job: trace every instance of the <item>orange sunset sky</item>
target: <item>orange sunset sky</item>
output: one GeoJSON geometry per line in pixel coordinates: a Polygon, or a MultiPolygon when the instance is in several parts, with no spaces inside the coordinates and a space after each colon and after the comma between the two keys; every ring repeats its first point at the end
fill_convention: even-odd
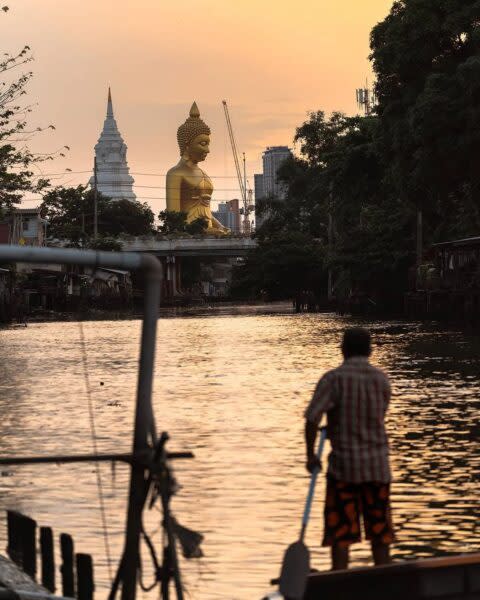
{"type": "MultiPolygon", "coordinates": [[[[115,117],[128,147],[128,163],[136,182],[135,191],[139,199],[148,201],[156,213],[165,206],[164,173],[179,160],[175,130],[186,118],[193,99],[197,101],[202,117],[212,129],[211,154],[203,165],[214,181],[216,202],[238,196],[238,186],[221,101],[227,99],[239,150],[246,153],[248,179],[253,188],[253,173],[261,170],[261,151],[268,145],[293,145],[294,129],[303,122],[309,110],[341,111],[356,114],[355,89],[372,77],[368,58],[370,29],[388,14],[393,0],[287,0],[9,0],[10,12],[0,15],[1,52],[14,52],[24,44],[31,46],[35,60],[31,67],[35,75],[28,88],[28,101],[38,103],[30,120],[34,126],[53,123],[57,131],[39,135],[33,142],[34,149],[45,153],[67,144],[71,149],[66,158],[60,158],[43,166],[44,173],[91,170],[93,163],[93,150],[104,121],[108,85],[112,88],[115,117]]],[[[70,173],[57,177],[58,184],[74,185],[88,181],[89,173],[70,173]]]]}

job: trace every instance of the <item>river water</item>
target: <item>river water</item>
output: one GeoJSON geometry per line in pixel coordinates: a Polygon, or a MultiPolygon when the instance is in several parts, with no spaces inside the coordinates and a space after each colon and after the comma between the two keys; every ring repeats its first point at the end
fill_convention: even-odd
{"type": "MultiPolygon", "coordinates": [[[[291,315],[288,307],[271,311],[248,307],[227,311],[160,319],[154,393],[157,429],[170,432],[169,450],[193,450],[195,460],[175,462],[175,474],[181,487],[171,505],[179,522],[204,534],[204,558],[181,563],[189,599],[257,600],[270,589],[269,579],[277,575],[285,547],[297,538],[308,478],[303,466],[303,413],[319,375],[340,363],[339,341],[343,328],[360,322],[328,314],[291,315]]],[[[393,396],[388,418],[394,480],[392,492],[394,523],[399,537],[392,554],[398,560],[480,550],[478,473],[480,469],[479,419],[480,399],[479,340],[465,332],[447,331],[416,323],[361,322],[372,329],[374,341],[373,363],[386,370],[392,379],[393,396]]],[[[0,455],[14,455],[82,453],[93,449],[78,322],[40,323],[0,331],[0,455]]],[[[3,509],[14,508],[36,519],[40,525],[53,526],[55,533],[68,532],[74,536],[77,551],[94,554],[98,598],[106,597],[109,578],[95,472],[93,465],[3,467],[0,479],[0,545],[5,548],[6,529],[3,509]]],[[[140,321],[84,322],[89,376],[99,451],[129,452],[131,441],[140,330],[140,321]]],[[[121,552],[129,469],[103,464],[101,469],[110,551],[114,564],[121,552]]],[[[315,568],[328,568],[328,552],[321,548],[323,477],[319,481],[307,538],[315,568]]],[[[146,528],[161,548],[160,515],[155,509],[146,516],[146,528]]],[[[368,546],[363,543],[353,548],[352,565],[369,564],[368,546]]],[[[143,552],[144,583],[149,584],[152,573],[147,549],[143,552]]]]}

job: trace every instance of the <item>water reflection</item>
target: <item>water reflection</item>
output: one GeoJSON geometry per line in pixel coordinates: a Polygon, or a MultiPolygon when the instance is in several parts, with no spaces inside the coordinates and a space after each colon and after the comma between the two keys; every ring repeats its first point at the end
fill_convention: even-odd
{"type": "MultiPolygon", "coordinates": [[[[175,470],[182,487],[172,506],[179,521],[205,533],[205,559],[182,565],[190,596],[197,600],[258,598],[268,586],[269,577],[276,576],[285,546],[296,538],[308,479],[303,469],[302,413],[319,375],[340,361],[339,337],[348,320],[330,315],[257,314],[246,309],[233,314],[198,315],[160,320],[154,391],[158,428],[171,432],[170,449],[193,449],[197,459],[176,463],[175,470]]],[[[394,394],[388,421],[392,450],[394,518],[399,536],[393,556],[406,558],[480,550],[480,536],[477,523],[480,456],[478,416],[480,383],[477,361],[479,340],[457,332],[442,332],[412,323],[365,323],[373,330],[376,342],[373,362],[390,372],[394,394]]],[[[87,451],[91,448],[86,394],[81,362],[78,323],[49,324],[0,331],[0,454],[61,453],[87,451]]],[[[103,597],[108,582],[93,466],[16,467],[0,476],[0,508],[15,507],[36,518],[43,525],[53,525],[57,534],[64,531],[74,534],[78,551],[91,552],[95,555],[98,597],[103,597]]],[[[140,325],[138,321],[84,323],[100,450],[126,452],[130,447],[140,325]]],[[[111,542],[115,558],[121,551],[128,469],[102,465],[111,542]]],[[[322,535],[322,498],[324,489],[321,481],[308,534],[314,565],[326,569],[329,556],[319,545],[322,535]]],[[[368,547],[364,543],[353,550],[353,563],[364,564],[369,560],[368,547]]],[[[146,518],[149,531],[158,530],[160,515],[155,511],[146,518]]],[[[145,553],[145,578],[148,583],[151,575],[145,553]]],[[[1,543],[5,545],[5,525],[0,529],[1,543]]]]}

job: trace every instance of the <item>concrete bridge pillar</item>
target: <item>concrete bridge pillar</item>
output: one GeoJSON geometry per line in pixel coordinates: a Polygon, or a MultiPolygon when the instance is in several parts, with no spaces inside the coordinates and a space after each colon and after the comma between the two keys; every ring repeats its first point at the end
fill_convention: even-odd
{"type": "Polygon", "coordinates": [[[181,262],[180,257],[172,255],[168,255],[166,258],[166,277],[169,294],[173,297],[177,296],[181,290],[181,262]]]}
{"type": "Polygon", "coordinates": [[[166,277],[168,288],[169,295],[173,296],[176,295],[176,285],[175,262],[175,257],[170,255],[166,257],[166,277]]]}

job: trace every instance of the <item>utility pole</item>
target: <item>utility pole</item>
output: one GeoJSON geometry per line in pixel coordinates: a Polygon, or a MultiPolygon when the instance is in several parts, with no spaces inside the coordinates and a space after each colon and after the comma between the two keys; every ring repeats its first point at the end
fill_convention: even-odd
{"type": "MultiPolygon", "coordinates": [[[[328,246],[329,260],[330,262],[332,257],[333,251],[333,186],[331,182],[329,193],[328,225],[328,246]]],[[[330,302],[333,298],[333,275],[331,265],[329,265],[328,272],[327,294],[327,298],[330,302]]]]}
{"type": "Polygon", "coordinates": [[[416,259],[417,272],[416,274],[417,286],[418,288],[419,268],[422,264],[423,254],[423,217],[421,205],[417,207],[416,224],[416,259]]]}
{"type": "Polygon", "coordinates": [[[94,160],[94,240],[97,240],[98,234],[98,200],[97,177],[97,160],[95,155],[94,160]]]}
{"type": "MultiPolygon", "coordinates": [[[[244,216],[243,229],[245,234],[248,234],[250,232],[249,209],[248,200],[248,196],[245,204],[244,202],[244,216]]],[[[246,164],[245,152],[243,152],[243,188],[247,194],[246,164]]]]}

